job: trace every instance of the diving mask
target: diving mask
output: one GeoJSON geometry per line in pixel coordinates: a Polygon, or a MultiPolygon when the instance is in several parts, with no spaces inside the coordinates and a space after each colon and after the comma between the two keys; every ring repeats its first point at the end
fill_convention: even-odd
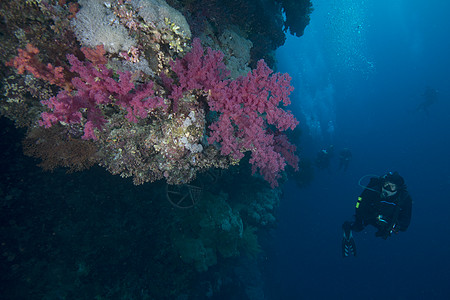
{"type": "Polygon", "coordinates": [[[383,184],[383,189],[384,189],[390,192],[396,192],[397,190],[397,185],[388,181],[383,184]]]}
{"type": "Polygon", "coordinates": [[[390,182],[385,182],[383,185],[381,193],[381,197],[384,198],[390,197],[396,194],[397,192],[397,186],[394,184],[390,182]]]}

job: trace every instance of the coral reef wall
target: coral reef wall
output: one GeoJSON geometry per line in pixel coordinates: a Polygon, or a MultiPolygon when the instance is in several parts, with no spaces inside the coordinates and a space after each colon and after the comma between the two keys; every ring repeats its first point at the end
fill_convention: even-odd
{"type": "Polygon", "coordinates": [[[0,182],[2,247],[1,252],[2,283],[0,293],[9,299],[29,298],[33,295],[45,299],[65,298],[90,299],[202,299],[214,296],[256,299],[263,294],[262,284],[248,278],[261,278],[258,267],[263,251],[261,240],[276,222],[276,210],[282,194],[280,187],[298,168],[299,160],[295,145],[289,142],[288,135],[299,123],[288,109],[292,88],[289,75],[273,72],[273,51],[284,42],[286,30],[300,36],[311,12],[311,2],[266,1],[86,0],[29,0],[23,1],[0,1],[0,105],[4,176],[0,182]]]}
{"type": "Polygon", "coordinates": [[[250,40],[253,44],[250,66],[255,67],[258,60],[262,58],[267,62],[270,67],[274,67],[273,51],[284,44],[286,30],[297,36],[302,36],[305,28],[309,23],[309,16],[312,11],[312,4],[310,0],[246,0],[248,1],[236,0],[223,1],[217,0],[168,0],[168,3],[178,8],[185,13],[195,35],[207,34],[211,32],[215,34],[220,34],[231,26],[238,28],[241,35],[250,40]]]}

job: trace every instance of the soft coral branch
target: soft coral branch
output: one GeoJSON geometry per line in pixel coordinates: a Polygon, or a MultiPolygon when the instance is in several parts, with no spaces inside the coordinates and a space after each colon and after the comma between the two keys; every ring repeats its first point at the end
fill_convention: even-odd
{"type": "MultiPolygon", "coordinates": [[[[211,132],[209,143],[216,142],[221,143],[221,150],[224,155],[230,154],[237,159],[241,158],[244,151],[251,151],[250,162],[254,173],[258,170],[273,187],[277,185],[277,180],[280,171],[284,170],[286,158],[289,158],[289,162],[295,165],[295,154],[287,157],[282,155],[282,146],[276,142],[270,127],[274,127],[278,132],[295,128],[298,123],[290,111],[286,111],[282,107],[290,104],[289,95],[293,88],[290,84],[290,77],[286,74],[275,73],[260,59],[256,69],[244,76],[232,81],[215,85],[210,94],[209,103],[211,110],[217,111],[222,114],[220,119],[210,126],[211,132]]],[[[291,153],[291,148],[285,153],[291,153]]]]}
{"type": "Polygon", "coordinates": [[[137,122],[138,118],[143,118],[147,117],[148,112],[157,108],[166,106],[163,99],[154,95],[153,82],[149,82],[136,88],[131,72],[114,72],[103,64],[107,60],[103,60],[98,54],[102,52],[98,47],[96,52],[88,53],[85,49],[84,54],[93,62],[81,62],[78,58],[73,55],[68,55],[68,59],[71,65],[71,72],[79,75],[71,80],[74,88],[74,92],[61,91],[57,96],[41,102],[45,105],[52,111],[42,113],[39,125],[49,127],[58,122],[62,122],[70,124],[78,123],[84,125],[84,132],[83,139],[97,139],[94,129],[101,130],[107,121],[101,108],[105,105],[118,105],[128,112],[125,118],[132,122],[137,122]],[[119,75],[119,81],[112,78],[115,74],[119,75]]]}
{"type": "Polygon", "coordinates": [[[204,51],[200,41],[197,37],[193,42],[192,50],[185,55],[183,59],[179,59],[171,63],[172,70],[177,74],[178,80],[177,84],[175,84],[170,80],[163,76],[166,86],[171,92],[169,97],[173,100],[173,110],[177,111],[178,105],[178,101],[186,91],[197,89],[201,89],[206,91],[211,89],[229,75],[229,72],[222,61],[223,57],[223,53],[219,51],[215,51],[209,48],[208,49],[206,55],[204,55],[204,51]]]}
{"type": "MultiPolygon", "coordinates": [[[[287,158],[295,168],[295,154],[285,158],[280,152],[283,145],[276,141],[270,127],[274,127],[277,132],[295,128],[298,123],[290,111],[286,111],[282,107],[290,104],[289,96],[293,89],[290,83],[291,79],[288,74],[275,73],[261,60],[257,63],[257,68],[243,77],[233,80],[224,80],[229,73],[222,62],[223,54],[208,48],[205,55],[199,39],[194,39],[193,48],[183,59],[177,60],[172,64],[172,70],[178,75],[178,84],[165,80],[170,85],[171,98],[175,100],[181,98],[184,92],[195,89],[201,89],[208,92],[208,102],[210,110],[219,112],[219,119],[210,125],[210,136],[207,142],[220,144],[222,155],[231,155],[234,159],[239,160],[244,156],[244,152],[251,151],[250,162],[253,166],[253,172],[259,171],[272,186],[276,186],[280,171],[284,170],[287,158]]],[[[289,148],[284,154],[292,153],[293,148],[289,148]]],[[[290,144],[283,143],[288,148],[290,144]]]]}
{"type": "Polygon", "coordinates": [[[25,49],[18,49],[18,55],[6,63],[6,67],[7,66],[13,67],[17,69],[19,74],[23,74],[26,71],[31,73],[37,78],[42,79],[66,89],[66,90],[70,90],[72,87],[69,81],[66,80],[64,74],[64,67],[53,67],[50,63],[46,65],[41,62],[38,58],[39,50],[31,44],[27,44],[25,49]]]}

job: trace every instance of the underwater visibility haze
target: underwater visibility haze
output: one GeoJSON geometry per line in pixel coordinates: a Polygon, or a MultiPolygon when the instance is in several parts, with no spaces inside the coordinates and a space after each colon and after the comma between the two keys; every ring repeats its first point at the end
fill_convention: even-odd
{"type": "Polygon", "coordinates": [[[246,299],[450,299],[450,255],[449,197],[450,191],[450,42],[448,36],[450,4],[445,1],[391,0],[372,1],[304,0],[116,0],[64,0],[8,1],[0,2],[0,146],[0,299],[246,299]],[[381,239],[370,225],[352,235],[358,255],[343,256],[343,222],[353,220],[358,198],[365,186],[389,172],[399,172],[412,199],[412,219],[407,230],[398,232],[395,222],[381,239]]]}
{"type": "MultiPolygon", "coordinates": [[[[305,132],[300,152],[310,151],[311,158],[321,149],[334,145],[335,153],[329,171],[316,171],[314,181],[304,189],[288,184],[280,209],[279,222],[270,260],[272,275],[265,281],[273,287],[271,298],[292,299],[447,299],[450,294],[448,283],[450,276],[450,230],[448,224],[450,181],[450,159],[448,152],[450,145],[450,59],[448,55],[450,42],[445,36],[450,24],[445,12],[450,8],[448,3],[440,1],[335,1],[313,1],[314,7],[310,24],[301,38],[289,38],[284,46],[277,51],[279,70],[291,74],[294,86],[293,110],[305,132]],[[363,191],[358,183],[363,175],[383,175],[389,171],[398,171],[404,178],[413,201],[411,223],[407,231],[384,240],[374,237],[375,229],[369,227],[354,236],[359,256],[342,259],[340,251],[341,243],[341,223],[352,218],[357,197],[363,191]],[[352,150],[352,159],[346,172],[338,171],[338,153],[344,147],[352,150]],[[309,135],[311,139],[307,144],[305,135],[309,135]]],[[[367,176],[361,182],[365,186],[370,181],[367,176]]]]}

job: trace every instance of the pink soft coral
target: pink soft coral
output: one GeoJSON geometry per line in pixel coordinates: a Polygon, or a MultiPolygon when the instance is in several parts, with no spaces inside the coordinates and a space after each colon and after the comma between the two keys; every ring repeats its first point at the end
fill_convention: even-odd
{"type": "Polygon", "coordinates": [[[289,95],[293,88],[290,84],[291,79],[288,74],[275,73],[261,60],[257,63],[257,68],[243,77],[233,80],[223,79],[229,74],[222,62],[223,54],[208,48],[206,56],[198,38],[193,42],[193,49],[183,59],[175,61],[172,66],[178,77],[178,85],[170,81],[172,93],[171,97],[175,100],[181,98],[183,92],[195,89],[201,89],[209,92],[208,102],[210,110],[218,112],[219,116],[218,120],[210,125],[210,135],[208,143],[220,143],[222,155],[230,155],[237,160],[242,159],[246,151],[252,151],[250,162],[253,166],[254,173],[258,170],[273,187],[277,185],[277,180],[280,171],[284,170],[286,158],[296,168],[296,162],[294,153],[295,147],[289,144],[286,139],[283,144],[287,149],[281,151],[280,144],[275,141],[274,136],[271,132],[271,127],[278,132],[296,128],[298,122],[290,112],[280,107],[290,105],[289,95]],[[281,153],[290,154],[285,158],[281,153]]]}
{"type": "Polygon", "coordinates": [[[148,112],[159,107],[166,107],[163,98],[154,95],[153,82],[149,82],[137,88],[132,80],[132,74],[129,72],[116,72],[119,77],[119,81],[113,78],[114,72],[101,63],[107,62],[98,57],[95,60],[95,64],[90,62],[81,62],[78,58],[73,55],[68,55],[68,59],[72,67],[70,71],[79,75],[71,80],[74,87],[74,92],[61,91],[57,96],[41,102],[52,110],[41,114],[40,126],[50,127],[57,122],[63,122],[71,124],[76,123],[84,123],[84,132],[83,139],[97,139],[94,129],[101,130],[106,121],[100,106],[104,105],[113,104],[120,106],[128,112],[125,117],[131,122],[137,122],[138,118],[145,118],[148,112]]]}
{"type": "Polygon", "coordinates": [[[27,44],[25,49],[18,49],[18,55],[6,63],[7,66],[15,67],[18,71],[19,74],[23,74],[26,71],[31,73],[37,78],[45,80],[53,84],[57,85],[66,89],[70,89],[71,87],[70,83],[64,79],[64,67],[54,67],[50,64],[44,65],[38,58],[39,50],[31,44],[27,44]]]}

